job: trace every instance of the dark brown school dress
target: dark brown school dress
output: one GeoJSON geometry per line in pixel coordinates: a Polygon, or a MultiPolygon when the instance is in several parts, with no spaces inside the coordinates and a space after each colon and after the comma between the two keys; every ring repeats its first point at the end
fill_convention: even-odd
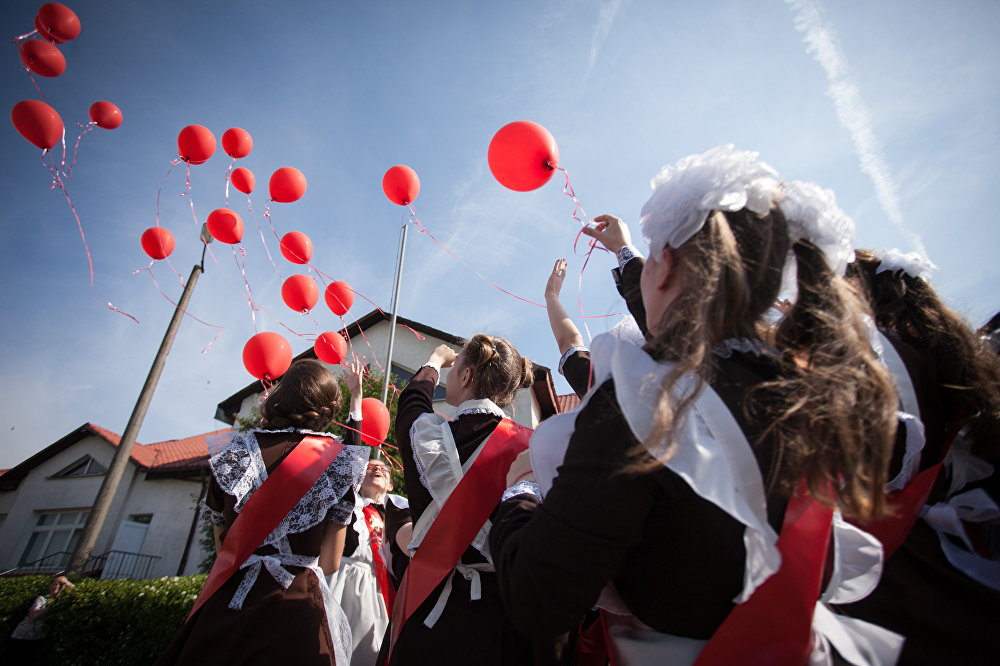
{"type": "MultiPolygon", "coordinates": [[[[157,664],[286,664],[328,666],[338,663],[337,654],[350,656],[350,630],[339,607],[331,607],[328,587],[317,563],[326,530],[349,523],[354,506],[354,490],[362,479],[369,454],[368,446],[347,446],[301,500],[240,569],[189,619],[157,664]]],[[[213,477],[205,503],[205,519],[228,530],[248,498],[305,436],[316,433],[289,430],[285,431],[252,431],[243,435],[234,435],[233,441],[211,458],[213,477]]]]}

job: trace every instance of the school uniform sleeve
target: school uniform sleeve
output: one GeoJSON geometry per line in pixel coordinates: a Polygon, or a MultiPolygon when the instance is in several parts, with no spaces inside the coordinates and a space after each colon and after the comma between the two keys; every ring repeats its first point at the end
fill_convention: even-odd
{"type": "Polygon", "coordinates": [[[590,388],[593,381],[591,374],[592,370],[590,351],[582,348],[573,351],[563,362],[561,370],[574,392],[581,398],[585,395],[590,388]]]}
{"type": "Polygon", "coordinates": [[[641,295],[640,280],[645,261],[641,256],[634,256],[626,261],[614,274],[616,286],[620,294],[624,299],[629,310],[644,336],[648,335],[645,310],[641,295]]]}
{"type": "Polygon", "coordinates": [[[416,372],[399,396],[395,427],[396,441],[403,466],[404,475],[411,512],[415,522],[432,500],[429,493],[420,481],[419,475],[414,458],[410,432],[413,423],[423,414],[433,412],[433,395],[439,379],[439,370],[433,366],[425,365],[416,372]]]}
{"type": "Polygon", "coordinates": [[[641,541],[644,526],[657,496],[657,485],[642,476],[611,473],[623,465],[631,448],[637,444],[615,403],[613,382],[608,381],[598,390],[579,417],[562,466],[543,504],[531,495],[518,495],[500,504],[490,536],[490,545],[505,609],[518,630],[534,640],[552,638],[575,627],[597,600],[602,589],[621,567],[628,550],[641,541]]]}

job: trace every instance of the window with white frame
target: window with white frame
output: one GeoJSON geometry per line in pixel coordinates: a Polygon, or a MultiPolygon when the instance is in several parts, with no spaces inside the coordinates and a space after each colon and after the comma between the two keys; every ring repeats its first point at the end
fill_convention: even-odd
{"type": "Polygon", "coordinates": [[[44,558],[49,558],[40,565],[56,567],[62,566],[76,547],[89,514],[88,510],[78,510],[74,511],[41,512],[23,553],[19,561],[19,565],[35,563],[44,558]],[[61,559],[57,553],[65,553],[61,559]]]}

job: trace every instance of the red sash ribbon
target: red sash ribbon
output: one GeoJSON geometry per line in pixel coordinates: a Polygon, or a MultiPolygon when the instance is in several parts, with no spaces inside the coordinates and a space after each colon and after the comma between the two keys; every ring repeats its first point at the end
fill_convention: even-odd
{"type": "Polygon", "coordinates": [[[385,531],[383,518],[373,504],[368,504],[363,510],[364,515],[369,534],[369,541],[377,580],[389,617],[392,613],[396,594],[395,589],[390,583],[388,579],[387,569],[381,555],[381,546],[385,531]]]}
{"type": "Polygon", "coordinates": [[[233,575],[293,508],[343,450],[345,444],[330,437],[305,436],[249,498],[229,529],[222,547],[190,613],[188,619],[233,575]]]}
{"type": "Polygon", "coordinates": [[[820,591],[831,535],[833,510],[814,499],[803,479],[788,504],[777,545],[782,557],[781,568],[756,589],[750,599],[734,608],[713,635],[699,656],[695,666],[734,665],[800,666],[806,662],[810,649],[812,619],[820,591]]]}
{"type": "Polygon", "coordinates": [[[518,454],[527,449],[532,430],[504,418],[499,423],[468,470],[445,502],[410,562],[399,587],[391,621],[389,656],[405,623],[445,577],[451,572],[499,502],[506,487],[506,476],[510,466],[518,454]]]}

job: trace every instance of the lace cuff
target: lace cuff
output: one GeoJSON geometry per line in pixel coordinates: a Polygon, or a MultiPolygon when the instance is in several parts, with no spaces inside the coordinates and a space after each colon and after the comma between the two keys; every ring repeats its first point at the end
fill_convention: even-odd
{"type": "Polygon", "coordinates": [[[626,264],[634,258],[643,258],[643,255],[634,246],[628,245],[624,245],[616,254],[620,270],[623,270],[626,264]]]}
{"type": "Polygon", "coordinates": [[[363,411],[359,410],[355,412],[349,412],[348,418],[360,423],[363,419],[362,418],[362,412],[363,411]]]}
{"type": "Polygon", "coordinates": [[[348,525],[352,522],[355,505],[355,495],[353,491],[347,493],[344,497],[330,508],[326,516],[328,521],[341,525],[348,525]]]}
{"type": "Polygon", "coordinates": [[[505,490],[501,498],[501,502],[505,501],[515,496],[527,494],[532,495],[540,501],[542,501],[541,492],[539,487],[536,483],[527,481],[519,481],[512,486],[505,490]]]}
{"type": "Polygon", "coordinates": [[[586,346],[578,345],[573,345],[564,352],[560,358],[558,365],[558,371],[560,374],[564,374],[563,367],[569,358],[571,356],[575,353],[581,351],[585,352],[589,351],[586,346]]]}
{"type": "Polygon", "coordinates": [[[200,518],[211,525],[218,526],[225,526],[225,517],[223,513],[215,510],[207,506],[205,500],[201,500],[199,504],[200,512],[200,518]]]}

